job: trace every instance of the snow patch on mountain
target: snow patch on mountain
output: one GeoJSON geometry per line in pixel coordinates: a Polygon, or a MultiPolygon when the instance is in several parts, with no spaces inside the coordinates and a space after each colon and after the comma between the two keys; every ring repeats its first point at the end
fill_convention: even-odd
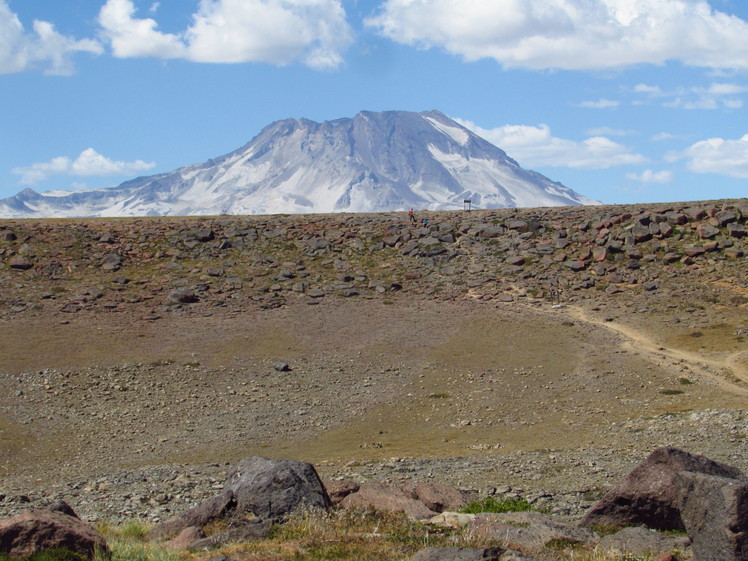
{"type": "Polygon", "coordinates": [[[462,146],[465,146],[468,142],[470,137],[467,130],[461,127],[450,126],[440,122],[431,117],[425,117],[427,121],[428,121],[438,130],[451,137],[456,142],[462,146]]]}
{"type": "Polygon", "coordinates": [[[439,210],[462,209],[464,199],[471,199],[473,208],[525,207],[597,204],[591,200],[538,173],[523,169],[503,151],[436,110],[420,113],[391,111],[382,113],[362,112],[352,118],[318,123],[305,119],[288,119],[270,124],[246,145],[226,155],[163,174],[133,179],[114,188],[83,191],[54,191],[41,194],[29,189],[0,202],[0,217],[138,216],[355,212],[397,211],[409,208],[439,210]]]}

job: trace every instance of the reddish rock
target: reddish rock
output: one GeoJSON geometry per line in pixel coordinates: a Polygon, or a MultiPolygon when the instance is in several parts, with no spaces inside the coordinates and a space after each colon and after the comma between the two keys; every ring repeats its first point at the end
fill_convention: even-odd
{"type": "Polygon", "coordinates": [[[607,260],[608,255],[608,249],[605,247],[595,247],[592,251],[592,256],[595,261],[599,262],[607,260]]]}
{"type": "Polygon", "coordinates": [[[358,491],[361,485],[352,480],[342,480],[340,481],[329,481],[324,483],[327,492],[332,504],[336,505],[347,496],[358,491]]]}
{"type": "Polygon", "coordinates": [[[440,513],[447,511],[454,511],[466,505],[474,497],[471,493],[438,483],[411,483],[403,486],[402,490],[405,495],[418,500],[425,504],[429,509],[435,512],[440,513]]]}
{"type": "Polygon", "coordinates": [[[641,525],[660,530],[686,530],[680,512],[681,500],[674,479],[678,472],[687,471],[744,480],[743,474],[735,468],[670,447],[663,447],[656,450],[628,474],[624,480],[608,492],[582,519],[581,524],[585,526],[605,526],[620,527],[641,525]]]}
{"type": "Polygon", "coordinates": [[[410,519],[427,519],[432,517],[437,513],[431,510],[420,501],[406,496],[402,491],[380,483],[367,483],[362,485],[359,491],[349,495],[340,502],[339,506],[344,509],[365,508],[373,508],[379,510],[393,512],[403,512],[410,519]]]}
{"type": "Polygon", "coordinates": [[[689,257],[695,257],[701,255],[705,253],[705,248],[700,246],[693,246],[685,248],[684,253],[689,257]]]}
{"type": "Polygon", "coordinates": [[[197,541],[206,537],[205,533],[201,528],[192,526],[193,527],[188,527],[182,530],[177,536],[163,544],[166,548],[174,550],[182,550],[189,549],[192,544],[197,541]]]}
{"type": "Polygon", "coordinates": [[[236,505],[233,493],[228,490],[220,495],[205,501],[199,505],[157,525],[149,532],[149,538],[155,540],[161,540],[175,536],[187,528],[194,527],[201,527],[212,521],[226,517],[232,512],[236,505]]]}
{"type": "Polygon", "coordinates": [[[27,556],[34,553],[54,548],[64,548],[89,558],[93,558],[97,550],[108,552],[108,548],[105,540],[92,525],[86,523],[77,518],[60,511],[42,510],[34,510],[25,512],[4,520],[0,521],[0,551],[11,556],[27,556]]]}

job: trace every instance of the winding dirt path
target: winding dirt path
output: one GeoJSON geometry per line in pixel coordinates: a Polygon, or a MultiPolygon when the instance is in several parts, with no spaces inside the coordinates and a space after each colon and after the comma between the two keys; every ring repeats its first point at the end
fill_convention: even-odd
{"type": "Polygon", "coordinates": [[[686,370],[691,372],[696,376],[710,380],[722,389],[737,395],[748,396],[748,389],[743,385],[748,384],[748,369],[741,359],[748,353],[741,351],[735,352],[723,358],[708,358],[699,354],[670,347],[665,347],[653,340],[642,332],[630,327],[616,322],[606,321],[589,316],[585,310],[574,305],[563,309],[568,315],[577,320],[604,328],[624,336],[627,340],[622,343],[623,348],[638,352],[659,366],[682,372],[686,370]],[[738,383],[731,382],[731,378],[737,380],[738,383]]]}

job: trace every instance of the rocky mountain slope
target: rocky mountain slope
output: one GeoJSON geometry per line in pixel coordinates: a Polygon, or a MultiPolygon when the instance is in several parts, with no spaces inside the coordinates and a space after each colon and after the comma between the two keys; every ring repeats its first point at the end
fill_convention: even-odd
{"type": "Polygon", "coordinates": [[[0,425],[3,509],[17,508],[22,498],[79,497],[75,509],[89,515],[163,517],[215,492],[226,463],[252,453],[311,460],[327,478],[436,480],[477,489],[512,488],[563,513],[576,513],[656,446],[673,445],[746,469],[744,404],[748,391],[748,247],[745,235],[748,200],[673,204],[418,213],[429,225],[410,225],[406,213],[68,220],[10,220],[0,223],[0,425]]]}
{"type": "Polygon", "coordinates": [[[462,208],[467,198],[475,208],[529,207],[595,204],[591,200],[535,172],[523,169],[503,151],[437,111],[418,113],[392,111],[383,113],[362,112],[353,118],[318,123],[305,119],[288,119],[271,124],[245,146],[229,154],[167,173],[134,179],[115,188],[75,192],[56,191],[40,194],[28,189],[14,197],[0,200],[0,217],[140,216],[352,212],[377,212],[408,209],[452,210],[462,208]]]}

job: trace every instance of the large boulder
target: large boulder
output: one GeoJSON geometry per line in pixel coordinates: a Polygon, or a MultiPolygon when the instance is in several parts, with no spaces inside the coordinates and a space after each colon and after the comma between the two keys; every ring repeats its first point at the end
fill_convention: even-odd
{"type": "Polygon", "coordinates": [[[674,482],[678,490],[681,507],[681,516],[688,534],[692,541],[692,548],[696,559],[700,561],[748,561],[748,482],[692,472],[680,472],[675,475],[674,482]]]}
{"type": "Polygon", "coordinates": [[[314,467],[309,463],[293,460],[274,460],[256,456],[240,460],[229,472],[226,486],[233,494],[236,501],[236,508],[241,512],[249,512],[264,520],[281,520],[296,511],[306,508],[316,508],[326,510],[331,506],[331,501],[314,467]]]}
{"type": "Polygon", "coordinates": [[[582,526],[619,527],[642,525],[659,530],[686,530],[680,512],[680,501],[677,488],[674,484],[674,478],[677,473],[685,471],[742,480],[746,477],[737,469],[711,460],[703,456],[695,455],[670,447],[663,447],[654,451],[628,474],[624,480],[608,492],[584,517],[581,522],[582,526]]]}
{"type": "Polygon", "coordinates": [[[232,529],[191,544],[203,543],[206,539],[213,546],[241,539],[256,539],[269,533],[271,523],[281,521],[289,515],[304,508],[328,509],[331,503],[326,491],[313,466],[305,462],[290,460],[275,460],[259,457],[251,457],[239,461],[229,472],[225,490],[220,494],[154,527],[148,535],[153,540],[165,540],[173,537],[188,528],[201,528],[214,520],[228,520],[232,529]]]}
{"type": "Polygon", "coordinates": [[[46,510],[34,510],[24,512],[10,518],[0,521],[0,551],[11,556],[27,556],[37,552],[57,548],[64,548],[88,558],[93,558],[97,551],[108,553],[108,548],[105,540],[92,525],[86,523],[75,517],[60,511],[46,510]]]}

